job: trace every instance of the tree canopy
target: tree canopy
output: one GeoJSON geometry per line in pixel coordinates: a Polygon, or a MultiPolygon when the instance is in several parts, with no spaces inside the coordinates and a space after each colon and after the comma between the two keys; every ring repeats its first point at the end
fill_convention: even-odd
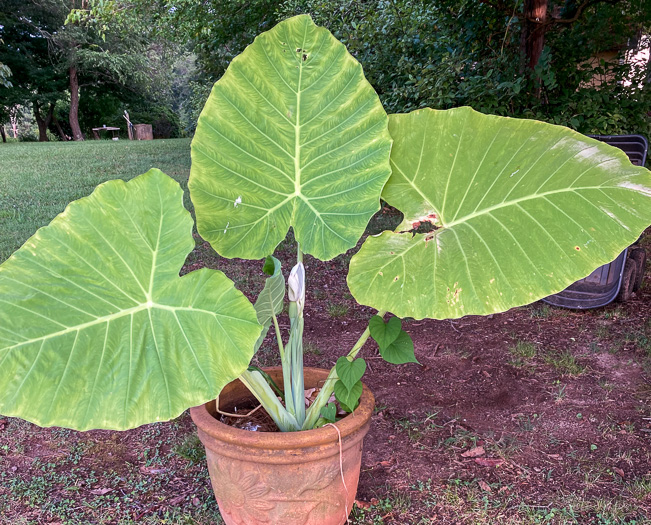
{"type": "Polygon", "coordinates": [[[365,73],[389,112],[404,112],[427,106],[441,109],[469,105],[482,112],[544,120],[594,134],[651,133],[650,59],[633,61],[633,56],[650,48],[651,3],[644,0],[492,0],[330,0],[205,0],[198,2],[183,0],[5,0],[0,15],[8,20],[0,30],[6,44],[0,52],[0,62],[12,69],[14,88],[0,88],[0,105],[15,104],[17,99],[46,110],[54,99],[57,113],[74,111],[73,71],[82,94],[79,105],[81,127],[127,106],[134,112],[155,104],[157,115],[191,131],[213,83],[223,74],[232,59],[253,41],[254,37],[286,17],[309,12],[315,21],[331,30],[363,65],[365,73]],[[30,24],[40,29],[30,32],[30,24]]]}
{"type": "Polygon", "coordinates": [[[70,135],[78,141],[90,132],[90,128],[105,123],[107,119],[118,125],[122,122],[121,115],[125,109],[135,109],[144,115],[157,113],[155,109],[168,93],[170,59],[164,44],[153,38],[146,19],[133,16],[113,20],[111,26],[100,25],[89,19],[78,20],[70,19],[71,7],[87,6],[89,2],[70,2],[66,0],[6,0],[0,9],[0,36],[6,44],[0,48],[0,63],[4,63],[13,72],[13,86],[0,87],[0,105],[5,108],[18,107],[31,110],[38,125],[40,140],[48,140],[47,129],[55,124],[63,138],[70,135]],[[68,124],[59,125],[56,115],[63,115],[68,124]]]}

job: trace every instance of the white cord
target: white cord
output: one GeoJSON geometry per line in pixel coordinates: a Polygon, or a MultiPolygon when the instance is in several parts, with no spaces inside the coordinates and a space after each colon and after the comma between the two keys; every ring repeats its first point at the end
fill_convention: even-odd
{"type": "Polygon", "coordinates": [[[343,470],[343,454],[342,441],[340,431],[333,423],[328,423],[324,426],[332,426],[336,431],[338,435],[339,452],[340,472],[343,485],[346,492],[345,505],[346,519],[346,523],[349,524],[349,512],[347,504],[348,498],[348,490],[345,482],[343,470]]]}

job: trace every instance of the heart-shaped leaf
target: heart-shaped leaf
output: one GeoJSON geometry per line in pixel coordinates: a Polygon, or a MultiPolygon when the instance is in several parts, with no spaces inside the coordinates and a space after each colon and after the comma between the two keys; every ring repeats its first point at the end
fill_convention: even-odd
{"type": "Polygon", "coordinates": [[[371,336],[378,344],[381,349],[385,349],[397,339],[401,331],[401,320],[397,317],[392,317],[385,323],[382,317],[375,315],[369,321],[369,328],[371,336]]]}
{"type": "Polygon", "coordinates": [[[354,359],[352,362],[347,357],[341,356],[336,363],[336,371],[339,378],[349,390],[352,389],[355,384],[360,381],[366,369],[366,364],[363,358],[354,359]]]}
{"type": "Polygon", "coordinates": [[[383,359],[388,362],[394,364],[401,364],[413,362],[418,363],[415,357],[413,341],[407,332],[401,330],[396,340],[384,349],[380,348],[380,353],[383,359]]]}
{"type": "Polygon", "coordinates": [[[321,408],[320,416],[327,422],[335,423],[336,419],[337,406],[333,403],[328,403],[327,405],[321,408]]]}
{"type": "Polygon", "coordinates": [[[389,160],[391,140],[387,127],[388,120],[377,95],[364,76],[361,66],[327,30],[316,26],[308,15],[301,15],[284,21],[261,35],[240,55],[232,61],[223,77],[216,83],[199,119],[192,145],[192,166],[189,186],[196,213],[199,233],[223,256],[253,259],[272,253],[291,225],[303,251],[325,261],[355,246],[369,219],[379,208],[379,195],[390,174],[389,160]]]}
{"type": "Polygon", "coordinates": [[[535,121],[483,115],[467,107],[441,111],[427,109],[390,117],[390,131],[395,142],[391,153],[392,175],[383,191],[383,199],[403,212],[405,220],[396,232],[385,232],[377,237],[368,237],[358,254],[351,259],[348,281],[352,295],[362,304],[403,317],[454,318],[472,314],[484,315],[526,304],[560,291],[613,259],[651,223],[651,174],[644,168],[632,166],[625,154],[620,150],[561,127],[535,121]],[[429,225],[430,233],[412,233],[415,228],[429,225]]]}
{"type": "Polygon", "coordinates": [[[43,426],[62,426],[82,430],[94,428],[123,429],[174,418],[187,409],[217,396],[223,386],[245,372],[261,329],[251,304],[221,272],[204,269],[179,277],[179,272],[189,252],[194,248],[191,217],[182,204],[183,192],[177,182],[155,169],[126,183],[118,179],[100,185],[90,196],[72,203],[50,225],[41,229],[0,267],[0,413],[23,418],[43,426]]]}
{"type": "Polygon", "coordinates": [[[363,390],[363,386],[360,380],[349,390],[342,381],[338,380],[335,384],[334,389],[335,397],[345,411],[352,413],[357,406],[363,390]]]}

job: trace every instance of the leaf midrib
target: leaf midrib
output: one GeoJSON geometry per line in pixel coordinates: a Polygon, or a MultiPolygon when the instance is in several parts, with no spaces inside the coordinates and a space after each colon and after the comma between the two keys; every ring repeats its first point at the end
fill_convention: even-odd
{"type": "Polygon", "coordinates": [[[176,307],[147,301],[134,307],[122,310],[118,312],[95,318],[94,320],[65,328],[65,329],[38,337],[26,340],[11,346],[0,348],[0,351],[10,351],[20,347],[38,342],[56,338],[69,333],[79,332],[85,329],[105,323],[109,322],[144,311],[160,310],[173,312],[175,314],[179,311],[188,311],[208,314],[216,318],[220,317],[239,320],[253,324],[243,319],[200,308],[195,308],[191,306],[185,307],[176,307]]]}
{"type": "Polygon", "coordinates": [[[523,197],[502,202],[486,208],[471,213],[448,223],[443,222],[443,227],[448,228],[464,223],[472,219],[492,212],[499,209],[518,205],[519,203],[546,197],[545,196],[570,192],[578,194],[579,191],[593,190],[600,191],[604,188],[615,189],[625,189],[618,186],[603,186],[588,186],[565,188],[538,193],[531,194],[523,197]]]}

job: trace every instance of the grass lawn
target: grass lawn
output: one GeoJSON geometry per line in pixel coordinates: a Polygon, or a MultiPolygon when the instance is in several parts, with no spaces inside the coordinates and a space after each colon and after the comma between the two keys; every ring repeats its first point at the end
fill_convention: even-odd
{"type": "MultiPolygon", "coordinates": [[[[46,225],[73,200],[90,194],[98,183],[117,178],[128,180],[154,167],[159,168],[186,187],[190,166],[190,139],[173,139],[150,141],[89,141],[78,143],[13,143],[0,144],[0,261],[3,261],[25,242],[38,228],[46,225]]],[[[186,208],[190,202],[186,194],[186,208]]]]}

